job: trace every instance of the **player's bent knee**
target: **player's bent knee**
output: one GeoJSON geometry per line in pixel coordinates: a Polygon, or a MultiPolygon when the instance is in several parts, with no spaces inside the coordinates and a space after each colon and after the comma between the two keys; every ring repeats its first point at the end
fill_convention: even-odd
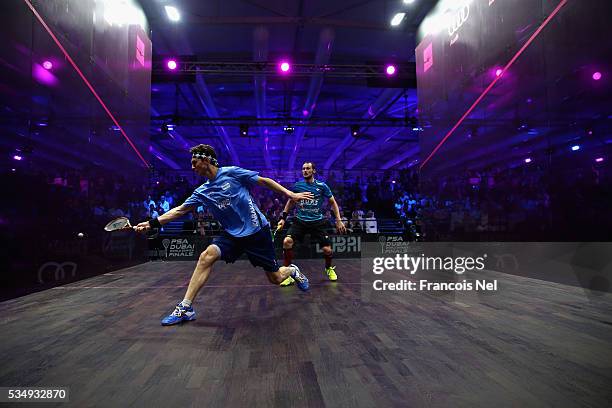
{"type": "Polygon", "coordinates": [[[205,251],[204,251],[200,254],[198,262],[200,263],[207,264],[211,264],[216,261],[219,257],[220,256],[219,251],[217,247],[212,245],[209,245],[206,249],[205,251]]]}
{"type": "Polygon", "coordinates": [[[323,253],[328,256],[332,254],[332,250],[330,246],[326,246],[322,248],[323,253]]]}
{"type": "Polygon", "coordinates": [[[283,241],[283,247],[286,249],[290,249],[293,245],[294,242],[292,238],[288,237],[285,237],[283,241]]]}
{"type": "Polygon", "coordinates": [[[271,283],[278,285],[284,280],[279,270],[276,272],[268,272],[267,275],[268,278],[271,283]]]}

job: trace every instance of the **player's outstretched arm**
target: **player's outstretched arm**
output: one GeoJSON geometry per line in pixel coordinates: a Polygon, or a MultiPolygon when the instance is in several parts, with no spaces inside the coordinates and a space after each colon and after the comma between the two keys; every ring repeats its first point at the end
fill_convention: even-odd
{"type": "Polygon", "coordinates": [[[309,192],[295,193],[287,189],[272,179],[264,177],[258,177],[258,184],[269,189],[277,192],[284,195],[294,202],[304,199],[314,199],[314,195],[309,192]]]}
{"type": "MultiPolygon", "coordinates": [[[[193,209],[193,206],[183,204],[173,208],[156,219],[161,226],[188,213],[193,209]]],[[[151,223],[148,221],[139,223],[136,227],[136,232],[143,232],[149,230],[151,227],[151,223]]]]}

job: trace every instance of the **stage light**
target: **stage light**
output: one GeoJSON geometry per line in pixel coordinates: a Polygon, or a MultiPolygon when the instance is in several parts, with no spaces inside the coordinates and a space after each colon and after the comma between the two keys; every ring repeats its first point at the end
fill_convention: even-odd
{"type": "Polygon", "coordinates": [[[406,13],[402,13],[404,12],[395,14],[390,23],[392,27],[393,26],[398,26],[402,22],[404,18],[406,13]]]}
{"type": "Polygon", "coordinates": [[[164,8],[169,19],[174,22],[178,22],[180,19],[180,15],[179,10],[172,6],[165,6],[164,8]]]}
{"type": "Polygon", "coordinates": [[[527,164],[532,162],[532,159],[531,158],[528,158],[524,159],[524,162],[527,163],[527,164]]]}
{"type": "Polygon", "coordinates": [[[594,72],[592,76],[593,80],[597,81],[601,79],[602,77],[602,76],[601,72],[594,72]]]}
{"type": "Polygon", "coordinates": [[[578,151],[580,148],[580,146],[578,145],[573,145],[571,148],[572,151],[578,151]]]}
{"type": "Polygon", "coordinates": [[[240,127],[240,135],[244,137],[247,137],[248,135],[249,126],[246,124],[240,124],[239,129],[240,127]]]}
{"type": "Polygon", "coordinates": [[[170,131],[174,131],[176,126],[172,123],[167,123],[169,124],[162,124],[160,130],[165,133],[169,132],[170,131]]]}
{"type": "Polygon", "coordinates": [[[403,3],[406,4],[410,4],[414,3],[414,0],[403,0],[403,3]]]}
{"type": "Polygon", "coordinates": [[[17,154],[13,156],[14,161],[15,160],[20,161],[24,158],[20,155],[17,155],[17,154]]]}
{"type": "Polygon", "coordinates": [[[602,157],[597,157],[595,160],[595,162],[600,163],[604,161],[604,158],[602,157]]]}
{"type": "Polygon", "coordinates": [[[177,64],[176,60],[172,59],[167,61],[167,65],[168,69],[173,70],[175,70],[177,68],[177,64]]]}
{"type": "Polygon", "coordinates": [[[280,70],[284,73],[288,73],[290,71],[291,67],[291,65],[286,61],[282,61],[279,65],[280,70]]]}
{"type": "Polygon", "coordinates": [[[385,70],[387,75],[390,76],[394,75],[396,72],[396,67],[393,65],[391,64],[386,66],[386,70],[385,70]]]}
{"type": "Polygon", "coordinates": [[[353,137],[357,137],[359,136],[359,132],[360,128],[358,125],[352,125],[350,129],[351,130],[351,134],[353,137]]]}
{"type": "Polygon", "coordinates": [[[288,124],[283,127],[284,132],[288,134],[292,134],[294,131],[295,129],[293,125],[288,124]]]}
{"type": "Polygon", "coordinates": [[[35,80],[40,83],[44,85],[51,86],[56,86],[59,82],[58,78],[54,75],[52,70],[45,69],[42,64],[34,63],[32,69],[32,75],[35,80]]]}
{"type": "Polygon", "coordinates": [[[53,65],[51,61],[47,60],[45,60],[42,65],[44,69],[49,70],[51,70],[53,67],[53,65]]]}
{"type": "Polygon", "coordinates": [[[433,16],[426,17],[423,21],[420,28],[422,31],[424,36],[431,35],[435,35],[445,29],[447,25],[446,18],[442,15],[431,15],[433,16]]]}
{"type": "Polygon", "coordinates": [[[495,72],[496,77],[500,77],[502,75],[503,71],[501,68],[498,68],[495,72]]]}

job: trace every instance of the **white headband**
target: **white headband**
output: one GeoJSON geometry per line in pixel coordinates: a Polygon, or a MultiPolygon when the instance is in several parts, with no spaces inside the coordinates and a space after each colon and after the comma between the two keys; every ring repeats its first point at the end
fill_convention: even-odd
{"type": "Polygon", "coordinates": [[[218,167],[218,161],[213,157],[209,155],[206,155],[202,153],[193,153],[192,156],[192,158],[201,159],[208,159],[211,164],[218,167]]]}

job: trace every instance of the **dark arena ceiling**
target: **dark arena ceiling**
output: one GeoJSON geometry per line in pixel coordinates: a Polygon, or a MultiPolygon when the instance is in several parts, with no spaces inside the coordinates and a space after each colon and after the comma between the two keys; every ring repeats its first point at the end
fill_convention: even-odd
{"type": "MultiPolygon", "coordinates": [[[[158,169],[189,169],[189,156],[184,147],[202,143],[215,145],[224,162],[257,169],[285,170],[297,168],[305,160],[313,160],[323,169],[366,169],[395,168],[410,165],[410,158],[395,159],[402,153],[418,145],[414,56],[417,27],[437,1],[418,0],[411,4],[388,0],[280,1],[269,0],[181,1],[176,3],[181,15],[180,22],[171,22],[164,9],[165,2],[154,0],[139,1],[147,19],[152,41],[153,71],[151,87],[150,161],[158,169]],[[168,71],[164,63],[171,57],[183,60],[203,62],[217,71],[189,75],[181,82],[160,74],[168,71]],[[281,60],[291,61],[292,72],[282,76],[275,67],[281,60]],[[393,27],[388,22],[399,11],[407,12],[401,26],[393,27]],[[309,71],[312,66],[332,66],[335,74],[309,71]],[[397,65],[397,75],[390,79],[384,73],[386,64],[397,65]],[[259,72],[254,64],[268,61],[270,70],[259,72]]],[[[96,115],[107,120],[94,103],[74,104],[72,87],[65,83],[50,94],[43,89],[31,98],[30,73],[13,74],[11,80],[4,81],[1,99],[4,126],[15,124],[7,133],[3,148],[8,150],[30,138],[37,145],[44,145],[44,138],[32,134],[32,123],[45,122],[46,139],[63,140],[62,146],[47,146],[54,157],[62,156],[64,164],[79,167],[79,144],[70,141],[91,139],[91,123],[81,123],[96,115]],[[29,118],[30,129],[15,117],[29,118]]],[[[28,13],[21,1],[12,1],[4,5],[7,13],[28,13]]],[[[33,38],[33,43],[42,42],[51,50],[55,46],[40,30],[33,38]]],[[[74,72],[69,80],[74,87],[84,88],[74,72]]]]}
{"type": "Polygon", "coordinates": [[[395,154],[417,143],[417,133],[403,119],[415,116],[416,93],[413,70],[416,29],[436,1],[420,1],[407,7],[399,1],[263,1],[196,2],[183,2],[181,22],[171,24],[158,2],[149,1],[142,3],[151,23],[154,53],[162,56],[195,55],[198,60],[214,62],[245,62],[268,61],[274,64],[285,58],[293,64],[370,65],[396,64],[407,72],[407,80],[389,81],[383,76],[364,78],[349,70],[343,75],[331,77],[269,74],[263,75],[202,74],[190,83],[165,83],[154,80],[152,87],[152,141],[172,158],[177,158],[172,152],[177,144],[173,136],[184,138],[190,143],[219,143],[219,137],[226,134],[242,165],[255,168],[291,169],[305,160],[316,160],[321,168],[391,168],[395,154]],[[401,27],[391,27],[389,21],[399,9],[410,9],[401,27]],[[160,124],[174,120],[177,124],[174,134],[160,131],[160,124]],[[191,118],[207,119],[214,116],[228,120],[215,123],[228,125],[212,126],[210,121],[180,120],[191,118]],[[241,137],[240,124],[248,130],[248,137],[241,137]],[[286,124],[295,125],[293,134],[284,130],[286,124]],[[287,118],[306,120],[306,126],[287,118]],[[275,119],[263,124],[255,118],[275,119]],[[370,152],[367,157],[357,158],[366,150],[370,152]],[[353,137],[351,130],[358,129],[357,137],[353,137]]]}

